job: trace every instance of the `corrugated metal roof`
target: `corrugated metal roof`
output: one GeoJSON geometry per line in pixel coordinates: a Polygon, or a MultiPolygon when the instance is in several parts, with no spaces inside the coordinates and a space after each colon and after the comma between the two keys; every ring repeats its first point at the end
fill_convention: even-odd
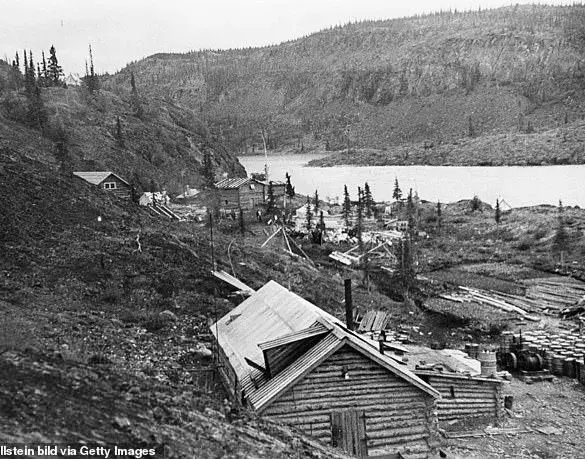
{"type": "Polygon", "coordinates": [[[326,326],[319,322],[317,322],[312,326],[302,330],[298,332],[294,332],[283,336],[279,338],[262,343],[258,345],[263,351],[277,347],[300,340],[326,333],[330,330],[326,326]]]}
{"type": "Polygon", "coordinates": [[[244,380],[251,371],[250,366],[244,361],[246,357],[255,362],[264,362],[263,354],[258,344],[278,338],[290,333],[299,331],[309,327],[320,317],[327,316],[332,320],[336,319],[307,301],[273,281],[270,281],[211,327],[212,334],[216,335],[216,325],[219,333],[216,337],[231,363],[240,381],[244,380]]]}
{"type": "Polygon", "coordinates": [[[340,320],[271,280],[210,328],[229,360],[232,367],[238,376],[244,395],[256,409],[261,409],[305,375],[337,349],[347,343],[398,376],[403,378],[422,390],[438,398],[439,393],[402,365],[387,356],[380,354],[375,346],[369,343],[358,335],[344,328],[340,320]],[[287,337],[298,332],[305,332],[317,321],[332,331],[288,367],[269,380],[263,372],[246,364],[245,357],[258,363],[263,361],[263,353],[259,344],[287,337]]]}
{"type": "Polygon", "coordinates": [[[214,184],[215,188],[220,189],[236,189],[252,180],[249,178],[226,178],[214,184]]]}
{"type": "Polygon", "coordinates": [[[127,182],[116,174],[110,171],[98,171],[94,172],[73,172],[73,174],[95,185],[98,185],[104,181],[108,176],[113,175],[120,180],[128,185],[128,182],[127,182]]]}
{"type": "Polygon", "coordinates": [[[279,395],[299,380],[321,362],[331,355],[337,350],[343,346],[344,342],[337,337],[334,333],[330,333],[302,356],[273,378],[269,380],[250,395],[248,399],[252,406],[257,410],[264,408],[279,395]]]}

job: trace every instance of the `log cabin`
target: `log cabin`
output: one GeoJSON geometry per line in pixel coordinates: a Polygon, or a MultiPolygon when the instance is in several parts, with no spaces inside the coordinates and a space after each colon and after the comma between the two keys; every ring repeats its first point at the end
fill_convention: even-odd
{"type": "MultiPolygon", "coordinates": [[[[250,178],[226,178],[214,184],[218,194],[220,208],[226,211],[237,210],[241,207],[245,211],[249,211],[259,207],[268,201],[269,182],[262,181],[250,178]]],[[[276,205],[282,205],[285,198],[285,184],[281,182],[271,182],[276,205]]]]}
{"type": "Polygon", "coordinates": [[[439,424],[459,425],[464,426],[466,422],[473,420],[475,424],[500,423],[504,417],[504,386],[506,382],[497,376],[487,376],[481,374],[481,364],[478,360],[470,358],[461,351],[450,349],[438,350],[426,348],[421,346],[405,345],[407,351],[405,355],[408,367],[418,376],[440,392],[442,397],[437,403],[439,424]]]}
{"type": "Polygon", "coordinates": [[[241,209],[247,211],[254,209],[264,202],[265,196],[264,184],[249,178],[226,178],[214,184],[215,189],[217,190],[220,208],[226,211],[237,210],[241,209]]]}
{"type": "Polygon", "coordinates": [[[73,172],[74,175],[104,190],[124,199],[131,199],[132,188],[130,184],[113,172],[105,171],[97,171],[95,172],[73,172]]]}
{"type": "Polygon", "coordinates": [[[235,401],[267,418],[292,425],[323,442],[359,457],[371,456],[425,458],[437,444],[437,430],[436,403],[440,393],[408,369],[407,365],[379,352],[375,345],[344,326],[340,320],[274,282],[270,281],[210,327],[218,348],[219,370],[227,390],[235,401]]]}

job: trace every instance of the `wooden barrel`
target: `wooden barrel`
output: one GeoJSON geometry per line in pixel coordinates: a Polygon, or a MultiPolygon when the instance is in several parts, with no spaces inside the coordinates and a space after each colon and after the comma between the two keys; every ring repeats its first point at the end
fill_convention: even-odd
{"type": "Polygon", "coordinates": [[[575,378],[575,359],[571,357],[569,357],[565,359],[563,366],[563,375],[571,378],[575,378]]]}
{"type": "Polygon", "coordinates": [[[479,344],[475,343],[471,343],[470,346],[470,354],[469,356],[474,359],[478,359],[479,349],[479,344]]]}
{"type": "Polygon", "coordinates": [[[583,384],[585,385],[585,363],[583,362],[577,362],[579,367],[579,377],[580,377],[579,381],[583,384]]]}
{"type": "Polygon", "coordinates": [[[500,339],[500,346],[499,350],[502,355],[507,353],[510,352],[510,345],[512,344],[513,340],[513,333],[508,331],[505,331],[501,334],[500,339]]]}
{"type": "Polygon", "coordinates": [[[563,368],[564,358],[559,354],[554,354],[552,360],[551,370],[554,375],[561,376],[563,375],[563,368]]]}
{"type": "Polygon", "coordinates": [[[479,353],[478,359],[481,365],[481,375],[487,377],[495,375],[497,371],[496,356],[495,352],[486,350],[484,350],[479,353]]]}

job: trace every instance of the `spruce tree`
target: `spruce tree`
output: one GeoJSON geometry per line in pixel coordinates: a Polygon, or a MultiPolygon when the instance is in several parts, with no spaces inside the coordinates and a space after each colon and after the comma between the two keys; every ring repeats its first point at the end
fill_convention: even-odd
{"type": "Polygon", "coordinates": [[[358,194],[357,215],[356,230],[358,241],[359,246],[361,251],[363,248],[363,240],[362,236],[363,228],[364,201],[363,191],[359,186],[358,188],[358,194]]]}
{"type": "Polygon", "coordinates": [[[16,68],[20,71],[20,61],[18,52],[16,52],[15,55],[15,64],[16,68]]]}
{"type": "Polygon", "coordinates": [[[49,76],[47,64],[45,56],[44,51],[42,53],[42,73],[45,84],[49,81],[49,76]]]}
{"type": "Polygon", "coordinates": [[[286,187],[285,191],[287,195],[289,198],[293,198],[295,196],[295,192],[294,188],[291,183],[291,176],[287,173],[285,174],[286,180],[286,187]]]}
{"type": "Polygon", "coordinates": [[[561,258],[561,263],[563,260],[564,252],[568,249],[568,245],[569,239],[566,228],[563,214],[564,212],[562,201],[559,201],[558,213],[557,222],[558,220],[557,227],[553,240],[553,244],[552,247],[554,251],[559,253],[561,258]]]}
{"type": "Polygon", "coordinates": [[[406,211],[408,224],[408,233],[412,238],[417,234],[416,227],[416,209],[413,197],[412,189],[410,189],[407,199],[406,211]]]}
{"type": "Polygon", "coordinates": [[[319,211],[320,207],[319,203],[319,199],[318,190],[315,190],[314,199],[315,200],[314,205],[314,214],[317,215],[319,211]]]}
{"type": "Polygon", "coordinates": [[[267,196],[267,214],[271,215],[275,213],[276,209],[276,202],[274,192],[273,182],[271,180],[268,185],[267,196]]]}
{"type": "Polygon", "coordinates": [[[394,186],[393,195],[392,195],[394,200],[396,201],[400,201],[402,196],[402,192],[400,188],[399,183],[397,178],[395,178],[395,182],[394,186]]]}
{"type": "Polygon", "coordinates": [[[210,187],[213,185],[215,176],[214,166],[213,163],[212,154],[209,148],[204,147],[203,152],[203,169],[202,174],[207,186],[210,187]]]}
{"type": "Polygon", "coordinates": [[[437,228],[440,230],[442,226],[442,207],[440,201],[438,201],[437,204],[436,210],[437,224],[437,228]]]}
{"type": "Polygon", "coordinates": [[[343,219],[345,223],[346,228],[349,228],[351,215],[351,202],[348,191],[347,186],[348,185],[344,185],[344,199],[342,209],[342,213],[343,219]]]}
{"type": "Polygon", "coordinates": [[[119,146],[123,148],[125,147],[125,144],[123,135],[121,122],[119,116],[118,116],[116,120],[116,139],[117,141],[119,146]]]}
{"type": "Polygon", "coordinates": [[[94,66],[93,55],[91,45],[89,45],[89,51],[90,61],[89,70],[86,60],[86,74],[84,78],[84,82],[91,95],[92,94],[99,90],[100,86],[99,78],[95,72],[94,66]]]}
{"type": "MultiPolygon", "coordinates": [[[[52,45],[49,51],[50,55],[49,59],[48,68],[49,76],[52,86],[62,86],[63,84],[62,80],[63,74],[62,68],[59,64],[57,59],[55,47],[52,45]]],[[[93,60],[91,57],[92,61],[92,74],[93,72],[93,60]]],[[[91,55],[91,46],[90,48],[90,57],[91,55]]]]}
{"type": "Polygon", "coordinates": [[[364,188],[364,200],[366,217],[371,219],[373,211],[374,203],[373,197],[368,183],[366,181],[364,188]]]}
{"type": "Polygon", "coordinates": [[[308,196],[307,195],[306,212],[306,222],[305,226],[309,234],[311,232],[312,226],[312,217],[313,215],[311,207],[310,197],[308,196]]]}
{"type": "Polygon", "coordinates": [[[495,210],[495,214],[494,217],[497,224],[499,225],[499,224],[501,220],[501,212],[500,208],[499,199],[497,199],[496,202],[495,210]]]}
{"type": "Polygon", "coordinates": [[[137,88],[134,74],[135,73],[131,72],[131,77],[130,81],[131,85],[131,106],[135,116],[141,119],[144,114],[144,111],[141,103],[139,94],[137,88]]]}

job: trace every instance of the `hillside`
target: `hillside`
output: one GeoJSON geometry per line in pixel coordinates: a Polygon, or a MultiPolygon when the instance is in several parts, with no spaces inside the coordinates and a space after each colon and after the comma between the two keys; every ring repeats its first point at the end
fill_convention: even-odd
{"type": "Polygon", "coordinates": [[[228,172],[232,177],[245,174],[244,170],[231,153],[210,134],[206,126],[189,110],[175,103],[140,95],[133,99],[130,88],[109,86],[111,90],[102,89],[91,94],[85,86],[59,87],[43,87],[40,92],[41,108],[46,119],[41,127],[30,120],[30,105],[22,85],[22,75],[0,60],[0,147],[17,147],[30,158],[38,160],[67,173],[77,170],[111,170],[123,177],[139,190],[149,190],[153,187],[179,193],[184,185],[199,186],[203,183],[203,150],[211,151],[216,173],[228,172]]]}
{"type": "MultiPolygon", "coordinates": [[[[240,152],[251,152],[262,147],[261,131],[265,134],[269,149],[317,150],[338,150],[346,147],[348,135],[352,148],[382,150],[402,145],[417,148],[425,144],[446,145],[463,138],[544,132],[561,127],[571,129],[585,114],[585,39],[582,26],[585,22],[585,7],[581,5],[567,6],[517,5],[498,9],[469,12],[445,12],[403,19],[359,22],[329,29],[283,44],[261,48],[191,52],[186,54],[158,54],[129,65],[109,80],[112,85],[127,85],[132,71],[147,94],[185,104],[203,115],[212,131],[240,152]]],[[[580,155],[568,162],[583,162],[580,155]]],[[[569,135],[566,142],[576,145],[569,135]]]]}

